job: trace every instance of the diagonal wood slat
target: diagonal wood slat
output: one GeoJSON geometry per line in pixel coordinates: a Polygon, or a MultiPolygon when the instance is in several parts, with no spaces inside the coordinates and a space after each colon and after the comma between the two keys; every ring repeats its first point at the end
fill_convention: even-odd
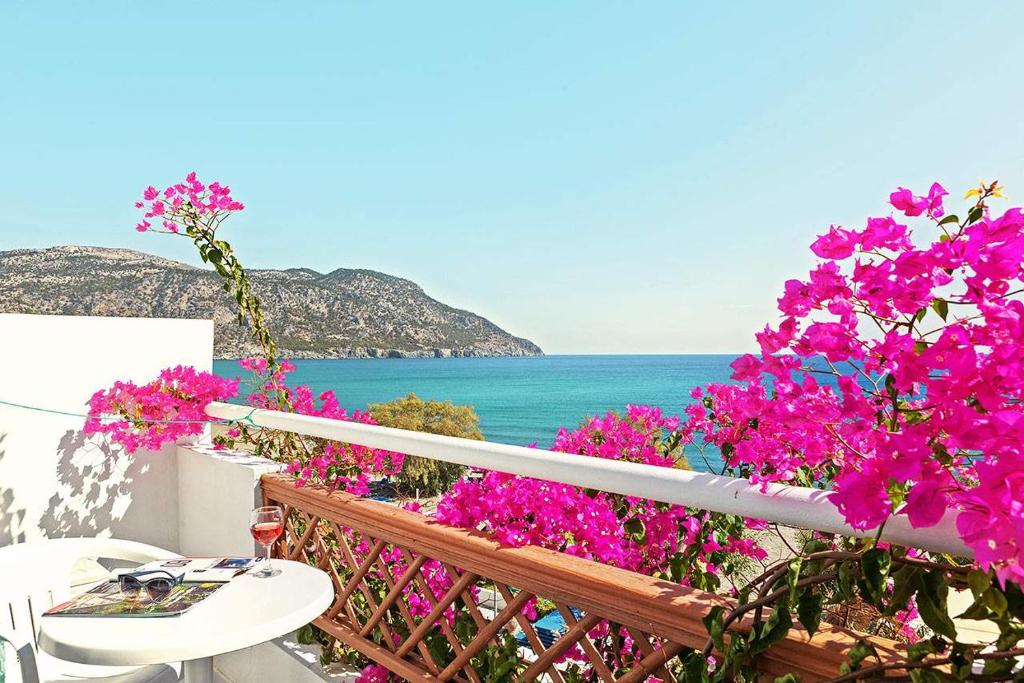
{"type": "Polygon", "coordinates": [[[466,645],[465,650],[452,661],[441,673],[439,677],[442,680],[447,680],[495,637],[505,624],[514,618],[515,614],[519,612],[528,599],[534,596],[522,590],[489,624],[479,631],[472,641],[466,645]]]}
{"type": "MultiPolygon", "coordinates": [[[[584,636],[580,641],[580,645],[594,668],[600,679],[606,683],[613,683],[616,679],[602,657],[593,644],[588,636],[584,636]]],[[[563,606],[559,605],[557,609],[570,629],[578,622],[571,610],[563,606]]]]}
{"type": "MultiPolygon", "coordinates": [[[[389,589],[389,594],[360,631],[359,636],[366,637],[372,632],[373,628],[388,611],[387,597],[395,596],[391,602],[397,602],[399,612],[411,632],[417,624],[404,601],[398,599],[401,594],[403,586],[396,584],[388,569],[384,564],[383,560],[378,556],[377,565],[389,589]]],[[[425,642],[421,640],[417,645],[421,656],[431,672],[436,675],[440,669],[425,642]]],[[[409,580],[421,569],[415,562],[412,567],[403,574],[403,580],[407,575],[409,580]]]]}
{"type": "MultiPolygon", "coordinates": [[[[487,621],[480,612],[478,607],[468,589],[461,594],[463,604],[467,612],[475,623],[478,629],[486,627],[487,621]]],[[[456,577],[462,574],[455,567],[447,563],[442,563],[442,565],[449,576],[456,577]]]]}
{"type": "MultiPolygon", "coordinates": [[[[634,642],[639,648],[644,657],[649,657],[654,653],[654,649],[645,635],[634,628],[627,625],[627,630],[634,642]]],[[[674,679],[663,666],[658,666],[653,673],[665,683],[674,683],[674,679]]]]}
{"type": "Polygon", "coordinates": [[[307,526],[306,530],[295,544],[292,550],[288,555],[287,559],[291,560],[295,560],[304,552],[306,547],[314,533],[318,530],[319,519],[311,517],[300,511],[299,514],[307,526]]]}
{"type": "MultiPolygon", "coordinates": [[[[369,586],[362,580],[379,557],[386,543],[381,540],[377,540],[369,551],[360,566],[360,570],[351,580],[357,582],[355,586],[363,596],[371,610],[376,610],[379,606],[369,586]]],[[[380,621],[377,625],[382,634],[385,645],[393,651],[396,647],[396,640],[390,627],[386,621],[380,621]]],[[[342,537],[339,541],[339,547],[345,555],[350,566],[356,566],[357,559],[346,540],[342,537]]]]}
{"type": "MultiPolygon", "coordinates": [[[[529,644],[537,656],[542,655],[546,648],[544,646],[528,618],[521,611],[516,614],[516,620],[526,637],[529,644]]],[[[564,679],[556,667],[553,665],[547,670],[547,674],[553,683],[565,683],[564,679]]],[[[509,588],[503,584],[497,582],[498,589],[506,603],[513,601],[513,596],[509,588]]]]}
{"type": "Polygon", "coordinates": [[[421,622],[406,641],[400,646],[396,654],[403,656],[408,653],[417,642],[424,637],[438,619],[442,618],[445,611],[461,594],[469,584],[478,579],[477,575],[467,572],[457,579],[453,585],[437,603],[431,611],[421,622]]]}
{"type": "MultiPolygon", "coordinates": [[[[378,540],[361,563],[357,561],[343,534],[335,526],[338,545],[348,565],[354,571],[353,575],[342,590],[338,597],[340,603],[345,603],[354,591],[362,586],[362,580],[386,545],[386,541],[382,539],[378,540]]],[[[337,612],[332,609],[332,613],[328,613],[329,617],[336,616],[337,612]]]]}
{"type": "MultiPolygon", "coordinates": [[[[441,619],[439,623],[443,634],[457,656],[464,650],[463,646],[451,626],[446,619],[441,619]]],[[[417,586],[427,599],[429,604],[434,608],[438,603],[437,597],[421,573],[417,578],[417,586]]],[[[481,683],[480,677],[469,663],[462,669],[467,675],[470,681],[474,683],[481,683]]],[[[412,556],[408,550],[403,550],[403,557],[407,563],[411,562],[412,556]]]]}
{"type": "MultiPolygon", "coordinates": [[[[405,607],[399,600],[403,590],[414,579],[427,559],[425,556],[420,556],[409,566],[397,582],[393,580],[380,558],[377,558],[377,564],[386,582],[389,586],[389,591],[377,609],[360,631],[360,635],[365,637],[384,616],[391,607],[397,602],[405,607]]],[[[414,626],[410,618],[406,621],[410,621],[409,626],[411,630],[414,626]]]]}
{"type": "Polygon", "coordinates": [[[533,681],[562,654],[571,647],[580,639],[586,636],[586,632],[602,621],[598,615],[590,614],[581,619],[549,648],[533,662],[517,680],[522,681],[533,681]]]}
{"type": "Polygon", "coordinates": [[[616,683],[638,683],[644,681],[658,669],[682,652],[686,648],[678,643],[668,642],[661,647],[655,649],[642,660],[628,673],[618,679],[616,683]]]}

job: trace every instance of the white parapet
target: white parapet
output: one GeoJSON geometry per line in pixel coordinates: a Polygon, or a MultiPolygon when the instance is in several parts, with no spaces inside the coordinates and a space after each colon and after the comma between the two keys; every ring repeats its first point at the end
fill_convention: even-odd
{"type": "Polygon", "coordinates": [[[253,555],[257,549],[249,530],[250,513],[254,507],[261,505],[260,478],[263,474],[282,471],[283,465],[250,454],[215,450],[207,446],[178,446],[178,472],[177,481],[179,553],[190,556],[253,555]]]}
{"type": "MultiPolygon", "coordinates": [[[[878,530],[856,530],[847,525],[829,498],[830,492],[809,488],[774,484],[763,487],[743,479],[599,458],[589,458],[545,450],[438,435],[278,411],[260,410],[219,402],[210,404],[207,411],[212,417],[237,420],[245,418],[260,426],[446,461],[476,468],[499,471],[717,512],[742,515],[800,528],[859,537],[874,537],[878,530]]],[[[913,529],[904,515],[890,518],[881,534],[882,539],[898,544],[962,556],[971,556],[955,529],[954,518],[950,513],[938,525],[924,529],[913,529]]]]}

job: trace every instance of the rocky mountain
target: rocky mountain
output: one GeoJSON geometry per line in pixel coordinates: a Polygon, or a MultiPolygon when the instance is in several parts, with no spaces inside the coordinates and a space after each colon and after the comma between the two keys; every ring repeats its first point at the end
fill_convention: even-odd
{"type": "MultiPolygon", "coordinates": [[[[324,274],[308,269],[250,270],[256,293],[261,297],[282,356],[293,358],[498,356],[540,355],[542,349],[528,340],[514,336],[479,315],[450,307],[430,297],[412,281],[369,270],[340,269],[324,274]]],[[[215,355],[219,358],[238,358],[255,354],[256,347],[236,321],[231,297],[224,292],[219,277],[212,271],[132,250],[60,245],[50,249],[0,251],[0,312],[77,315],[186,318],[212,318],[215,322],[215,355]]]]}

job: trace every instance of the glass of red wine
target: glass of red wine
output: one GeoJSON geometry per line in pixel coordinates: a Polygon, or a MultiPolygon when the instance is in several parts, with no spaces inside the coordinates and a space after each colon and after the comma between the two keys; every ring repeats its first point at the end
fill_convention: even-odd
{"type": "Polygon", "coordinates": [[[250,532],[257,543],[264,547],[266,559],[263,567],[252,575],[258,578],[267,578],[278,575],[282,572],[271,567],[271,554],[270,549],[272,545],[281,535],[284,529],[284,521],[283,510],[278,506],[265,506],[254,509],[251,514],[250,523],[250,532]]]}

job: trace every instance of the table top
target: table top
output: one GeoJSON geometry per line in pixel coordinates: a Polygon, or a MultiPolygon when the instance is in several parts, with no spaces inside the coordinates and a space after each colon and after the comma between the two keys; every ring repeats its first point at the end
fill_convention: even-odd
{"type": "Polygon", "coordinates": [[[45,616],[40,620],[39,646],[48,653],[63,660],[87,664],[114,666],[156,664],[208,657],[252,646],[286,634],[308,623],[326,610],[334,599],[334,587],[327,574],[304,563],[274,559],[272,565],[282,573],[270,578],[257,578],[244,573],[181,615],[161,617],[91,617],[45,616]]]}

